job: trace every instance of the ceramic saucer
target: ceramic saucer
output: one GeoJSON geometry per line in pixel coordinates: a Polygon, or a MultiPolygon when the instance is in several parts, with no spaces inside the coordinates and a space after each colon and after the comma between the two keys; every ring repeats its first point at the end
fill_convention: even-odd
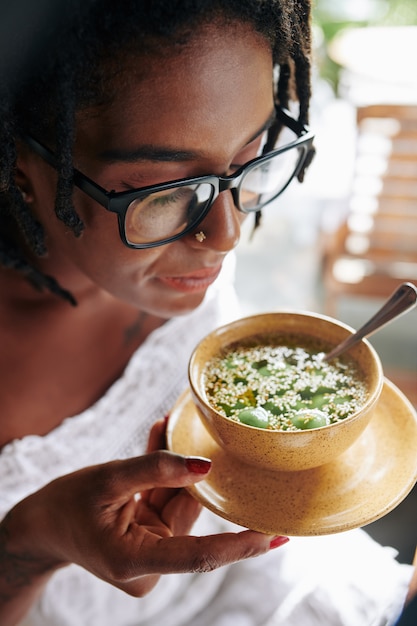
{"type": "Polygon", "coordinates": [[[212,468],[207,478],[189,488],[194,497],[214,513],[241,526],[266,533],[299,536],[323,535],[345,531],[371,523],[394,509],[409,493],[417,480],[417,415],[409,401],[390,381],[386,380],[374,417],[359,439],[334,462],[309,470],[286,472],[263,470],[242,462],[223,451],[209,434],[200,420],[188,390],[179,398],[170,415],[167,432],[167,442],[169,450],[185,455],[197,455],[212,458],[212,468]]]}

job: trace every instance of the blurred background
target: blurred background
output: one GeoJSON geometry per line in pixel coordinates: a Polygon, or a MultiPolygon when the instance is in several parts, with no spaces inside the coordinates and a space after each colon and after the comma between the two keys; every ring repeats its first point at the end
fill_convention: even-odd
{"type": "MultiPolygon", "coordinates": [[[[356,328],[366,321],[402,281],[417,282],[417,74],[415,67],[417,56],[417,2],[413,0],[316,0],[314,11],[314,71],[311,127],[315,131],[317,154],[302,185],[294,181],[273,206],[264,211],[262,225],[251,238],[252,224],[245,224],[245,232],[237,253],[237,287],[245,314],[288,308],[309,310],[329,314],[356,328]]],[[[417,313],[415,309],[374,334],[370,340],[379,353],[386,374],[417,407],[417,313]]],[[[378,541],[397,547],[400,561],[412,562],[416,543],[417,513],[417,492],[415,488],[402,504],[384,518],[365,527],[378,541]]]]}

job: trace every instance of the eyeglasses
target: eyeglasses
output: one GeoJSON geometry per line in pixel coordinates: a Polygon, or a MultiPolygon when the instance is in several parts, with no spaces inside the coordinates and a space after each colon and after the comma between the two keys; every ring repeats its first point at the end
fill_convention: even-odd
{"type": "MultiPolygon", "coordinates": [[[[138,249],[151,248],[175,241],[196,228],[203,220],[220,193],[230,189],[236,208],[246,214],[258,212],[277,198],[286,188],[294,177],[298,175],[309,161],[307,157],[311,154],[314,135],[309,129],[301,124],[280,107],[276,105],[276,121],[269,131],[263,154],[244,164],[233,175],[223,176],[211,175],[182,179],[122,192],[107,191],[78,170],[74,169],[74,184],[87,195],[108,210],[117,214],[120,236],[124,244],[130,248],[138,249]],[[296,139],[282,146],[265,152],[275,130],[283,126],[293,132],[296,139]]],[[[56,169],[55,154],[31,136],[23,133],[22,138],[39,156],[56,169]]]]}

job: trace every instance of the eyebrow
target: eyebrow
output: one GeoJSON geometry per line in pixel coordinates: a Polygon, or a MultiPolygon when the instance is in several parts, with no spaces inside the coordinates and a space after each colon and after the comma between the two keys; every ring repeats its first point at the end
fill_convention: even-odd
{"type": "MultiPolygon", "coordinates": [[[[196,151],[180,150],[146,144],[130,150],[118,149],[110,149],[99,153],[98,158],[103,161],[110,163],[119,163],[117,162],[132,163],[142,161],[169,162],[174,162],[189,161],[199,157],[200,153],[196,151]]],[[[246,145],[251,143],[260,135],[271,127],[276,119],[275,108],[263,126],[249,139],[246,145]]]]}

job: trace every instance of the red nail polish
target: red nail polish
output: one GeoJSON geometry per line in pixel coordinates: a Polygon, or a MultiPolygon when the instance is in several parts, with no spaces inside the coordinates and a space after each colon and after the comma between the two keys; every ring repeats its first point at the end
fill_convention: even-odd
{"type": "Polygon", "coordinates": [[[185,459],[185,463],[187,468],[190,472],[201,474],[206,474],[210,470],[211,466],[211,460],[205,458],[199,457],[189,457],[185,459]]]}
{"type": "Polygon", "coordinates": [[[289,538],[285,536],[276,536],[271,540],[269,548],[272,549],[279,547],[283,545],[289,541],[289,538]]]}

